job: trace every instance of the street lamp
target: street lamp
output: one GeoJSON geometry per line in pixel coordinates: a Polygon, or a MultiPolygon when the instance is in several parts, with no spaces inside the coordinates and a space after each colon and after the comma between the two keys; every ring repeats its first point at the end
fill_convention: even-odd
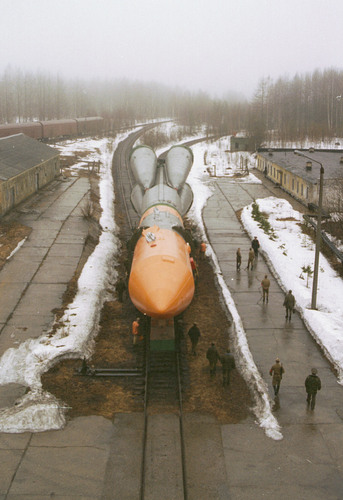
{"type": "Polygon", "coordinates": [[[321,237],[321,229],[322,209],[323,187],[324,169],[322,163],[309,156],[298,150],[294,150],[294,154],[304,157],[320,165],[320,175],[319,190],[318,213],[316,235],[315,259],[314,266],[313,284],[312,289],[312,294],[311,309],[317,309],[316,304],[317,298],[318,276],[319,260],[319,256],[321,237]]]}

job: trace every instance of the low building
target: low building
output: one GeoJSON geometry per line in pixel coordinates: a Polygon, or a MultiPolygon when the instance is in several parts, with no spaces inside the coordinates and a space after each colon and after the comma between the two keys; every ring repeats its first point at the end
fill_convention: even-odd
{"type": "MultiPolygon", "coordinates": [[[[298,200],[308,206],[310,203],[318,206],[319,191],[320,165],[314,161],[313,162],[309,159],[295,154],[293,149],[261,149],[257,151],[256,162],[256,166],[266,177],[274,182],[291,195],[298,200]]],[[[302,152],[323,165],[324,170],[323,193],[323,208],[329,211],[343,211],[343,150],[318,150],[311,152],[307,150],[302,150],[302,152]]]]}
{"type": "Polygon", "coordinates": [[[251,152],[255,150],[255,142],[254,138],[248,137],[236,136],[232,135],[234,136],[230,136],[230,152],[247,151],[251,152]]]}
{"type": "Polygon", "coordinates": [[[44,186],[50,182],[60,174],[60,167],[59,152],[55,149],[25,135],[21,133],[6,137],[0,139],[0,217],[4,214],[44,186]]]}

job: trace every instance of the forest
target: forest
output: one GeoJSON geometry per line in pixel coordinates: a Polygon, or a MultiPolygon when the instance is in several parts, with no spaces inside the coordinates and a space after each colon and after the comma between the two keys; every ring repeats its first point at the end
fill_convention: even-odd
{"type": "Polygon", "coordinates": [[[242,131],[255,138],[256,146],[273,139],[282,142],[307,139],[318,140],[343,136],[343,70],[329,69],[301,75],[296,74],[293,78],[281,77],[275,82],[270,77],[261,79],[251,100],[223,99],[214,98],[204,91],[192,92],[156,83],[145,83],[121,79],[115,80],[68,80],[42,73],[29,73],[8,67],[0,76],[0,123],[25,122],[35,120],[46,120],[92,116],[100,116],[113,119],[116,128],[132,125],[137,121],[159,118],[174,118],[187,128],[188,133],[193,133],[197,127],[205,125],[208,134],[227,135],[242,131]]]}

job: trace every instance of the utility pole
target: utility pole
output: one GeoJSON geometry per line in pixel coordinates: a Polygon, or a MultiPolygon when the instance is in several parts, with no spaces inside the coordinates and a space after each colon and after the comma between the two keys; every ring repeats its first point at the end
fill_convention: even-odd
{"type": "Polygon", "coordinates": [[[293,154],[304,157],[320,165],[320,174],[319,189],[318,212],[317,223],[316,236],[315,255],[314,268],[313,281],[312,292],[311,309],[317,309],[317,298],[318,278],[319,262],[319,258],[321,239],[321,229],[322,211],[323,189],[324,173],[324,169],[322,163],[318,161],[313,158],[306,155],[302,151],[295,150],[293,154]]]}

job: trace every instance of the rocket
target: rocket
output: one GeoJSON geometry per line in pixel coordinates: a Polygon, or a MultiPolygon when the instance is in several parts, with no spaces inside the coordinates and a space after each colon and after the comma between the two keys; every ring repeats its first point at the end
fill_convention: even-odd
{"type": "Polygon", "coordinates": [[[130,157],[130,166],[135,182],[131,195],[131,201],[135,210],[140,215],[139,232],[140,236],[135,246],[129,279],[129,296],[138,310],[152,318],[170,319],[176,316],[186,309],[192,300],[194,293],[194,280],[190,260],[190,246],[185,237],[183,218],[193,203],[193,193],[186,180],[193,163],[193,153],[187,146],[173,146],[166,155],[165,160],[158,160],[153,149],[147,146],[138,146],[132,150],[130,157]]]}

